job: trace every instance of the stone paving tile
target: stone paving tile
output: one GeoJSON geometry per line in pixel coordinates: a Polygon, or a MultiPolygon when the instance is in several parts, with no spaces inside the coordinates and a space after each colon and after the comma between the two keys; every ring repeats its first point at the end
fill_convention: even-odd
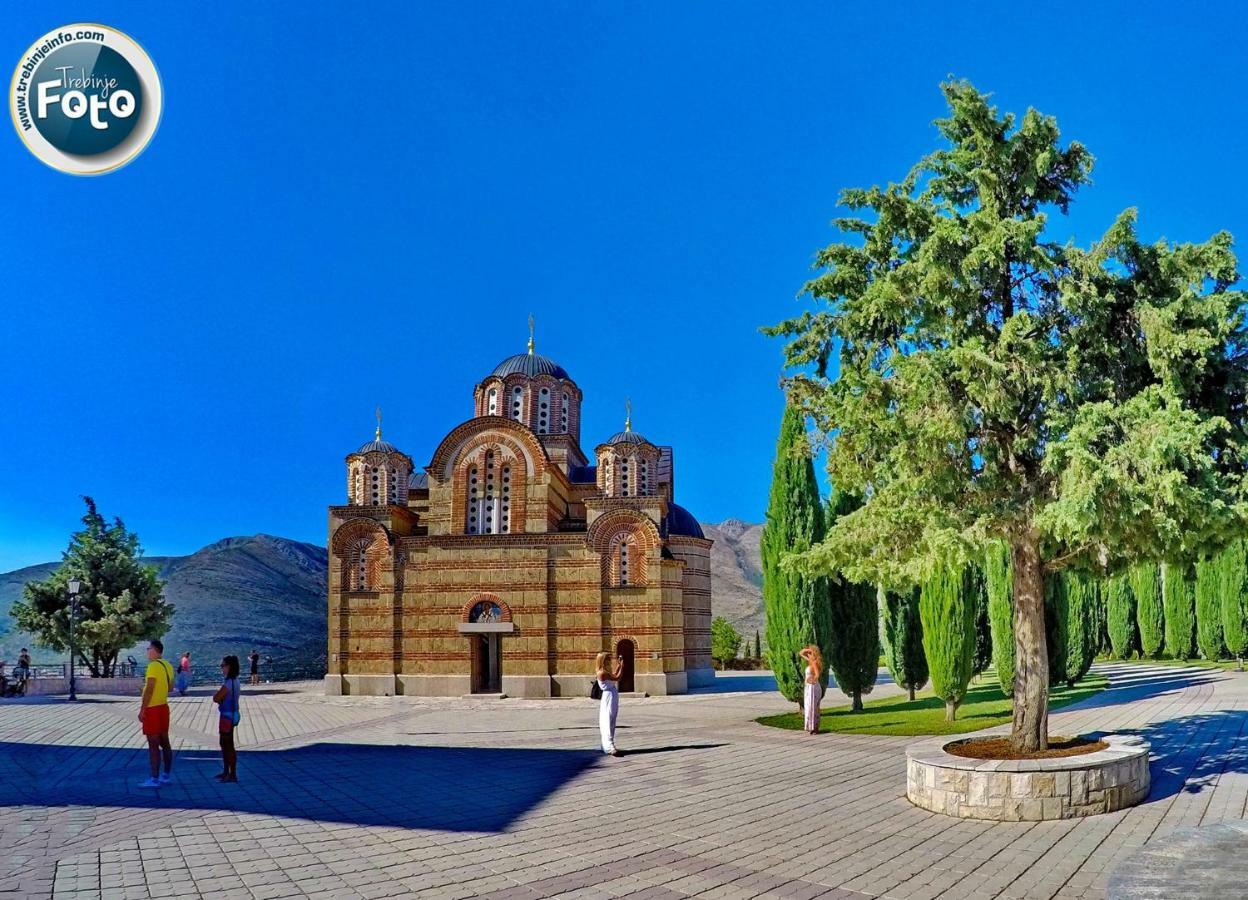
{"type": "Polygon", "coordinates": [[[468,701],[409,698],[327,698],[299,685],[250,696],[240,738],[240,785],[217,785],[213,708],[205,695],[174,699],[175,785],[149,794],[136,788],[146,769],[129,699],[99,698],[88,704],[22,701],[0,705],[0,743],[23,748],[0,773],[0,897],[401,897],[699,897],[859,900],[866,898],[1103,898],[1124,862],[1174,836],[1244,818],[1248,804],[1248,674],[1166,667],[1108,666],[1113,689],[1053,715],[1053,731],[1137,731],[1153,744],[1153,791],[1145,805],[1105,816],[1058,823],[990,823],[953,820],[914,808],[904,799],[904,738],[828,734],[817,739],[754,725],[754,716],[787,708],[775,694],[713,694],[625,702],[620,746],[645,752],[608,760],[593,752],[595,707],[587,701],[468,701]]]}

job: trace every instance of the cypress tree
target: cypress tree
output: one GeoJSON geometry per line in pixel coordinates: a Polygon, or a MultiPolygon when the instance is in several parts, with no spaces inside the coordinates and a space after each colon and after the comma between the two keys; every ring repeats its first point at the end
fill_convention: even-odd
{"type": "Polygon", "coordinates": [[[1164,648],[1165,624],[1164,606],[1162,602],[1159,569],[1156,563],[1144,562],[1132,567],[1128,576],[1135,603],[1141,655],[1148,658],[1159,659],[1164,648]]]}
{"type": "Polygon", "coordinates": [[[1190,660],[1194,650],[1195,614],[1194,579],[1189,566],[1182,563],[1163,563],[1161,567],[1162,577],[1162,598],[1165,622],[1165,645],[1167,653],[1175,660],[1190,660]]]}
{"type": "Polygon", "coordinates": [[[760,634],[756,628],[753,647],[754,647],[754,659],[762,659],[762,654],[760,634]]]}
{"type": "Polygon", "coordinates": [[[1067,636],[1069,612],[1066,597],[1067,582],[1063,573],[1046,573],[1044,577],[1044,587],[1046,639],[1049,661],[1049,677],[1051,685],[1065,682],[1067,648],[1067,636]]]}
{"type": "Polygon", "coordinates": [[[1197,644],[1203,658],[1207,660],[1217,660],[1223,657],[1223,632],[1218,562],[1213,558],[1205,558],[1197,561],[1195,568],[1195,580],[1194,584],[1197,644]]]}
{"type": "Polygon", "coordinates": [[[971,564],[970,568],[975,602],[976,640],[973,662],[973,675],[981,675],[992,664],[992,643],[986,584],[982,568],[971,564]]]}
{"type": "MultiPolygon", "coordinates": [[[[805,431],[805,416],[791,405],[786,405],[780,428],[766,520],[760,542],[769,665],[774,672],[779,691],[790,701],[801,704],[803,693],[804,667],[797,655],[802,647],[813,644],[819,647],[826,661],[831,656],[828,594],[824,578],[806,576],[795,570],[780,566],[785,554],[805,551],[824,538],[823,510],[805,431]]],[[[827,666],[821,679],[826,690],[827,666]]]]}
{"type": "Polygon", "coordinates": [[[1066,642],[1064,679],[1071,688],[1086,675],[1094,659],[1099,643],[1099,620],[1097,610],[1099,602],[1099,584],[1093,577],[1080,572],[1071,572],[1064,575],[1065,589],[1062,593],[1066,620],[1065,635],[1066,642]]]}
{"type": "MultiPolygon", "coordinates": [[[[862,711],[862,695],[870,692],[876,682],[880,652],[878,621],[877,591],[874,585],[851,582],[842,577],[831,580],[828,584],[831,624],[831,652],[827,658],[836,683],[846,695],[852,698],[852,711],[862,711]]],[[[830,525],[859,506],[857,499],[834,487],[828,506],[825,521],[830,525]]]]}
{"type": "Polygon", "coordinates": [[[992,660],[1002,692],[1007,696],[1012,696],[1014,677],[1014,648],[1012,586],[1013,577],[1008,546],[1002,542],[994,542],[989,545],[985,558],[984,571],[992,645],[992,660]]]}
{"type": "Polygon", "coordinates": [[[1135,600],[1127,575],[1117,575],[1109,579],[1105,587],[1108,632],[1112,655],[1118,659],[1127,660],[1138,646],[1135,600]]]}
{"type": "Polygon", "coordinates": [[[975,591],[969,567],[957,567],[946,564],[938,567],[934,574],[922,585],[919,603],[923,645],[934,693],[946,703],[946,721],[955,720],[957,708],[963,700],[972,674],[976,637],[976,614],[975,591]]]}
{"type": "Polygon", "coordinates": [[[915,699],[915,691],[926,683],[929,672],[923,645],[923,635],[919,609],[919,588],[900,591],[888,591],[882,585],[876,594],[880,612],[880,642],[887,666],[897,685],[908,690],[911,702],[915,699]]]}
{"type": "Polygon", "coordinates": [[[1219,591],[1224,641],[1228,650],[1239,662],[1239,669],[1243,669],[1243,657],[1248,647],[1248,548],[1242,539],[1232,542],[1218,557],[1219,591]]]}

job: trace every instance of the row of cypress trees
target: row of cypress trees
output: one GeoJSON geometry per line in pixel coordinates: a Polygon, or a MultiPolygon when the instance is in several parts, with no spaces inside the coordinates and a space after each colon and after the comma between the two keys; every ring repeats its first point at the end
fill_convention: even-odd
{"type": "MultiPolygon", "coordinates": [[[[858,507],[858,500],[836,489],[826,504],[821,499],[801,413],[789,405],[783,418],[761,548],[768,660],[784,697],[801,704],[805,666],[797,655],[803,646],[818,645],[827,664],[823,677],[825,690],[829,672],[857,711],[874,685],[880,653],[897,683],[913,696],[928,680],[952,719],[965,697],[972,676],[993,666],[1004,694],[1012,696],[1015,675],[1011,560],[1005,544],[990,544],[979,564],[943,567],[919,587],[897,590],[808,575],[781,565],[784,555],[801,552],[822,541],[829,525],[858,507]]],[[[1096,655],[1190,658],[1198,651],[1206,658],[1242,657],[1248,648],[1248,543],[1239,540],[1218,555],[1191,566],[1145,563],[1107,579],[1072,570],[1045,577],[1046,630],[1051,681],[1072,686],[1086,675],[1096,655]]]]}

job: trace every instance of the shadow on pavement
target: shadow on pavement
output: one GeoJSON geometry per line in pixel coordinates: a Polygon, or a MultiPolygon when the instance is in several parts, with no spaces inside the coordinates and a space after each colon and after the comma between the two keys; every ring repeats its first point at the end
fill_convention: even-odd
{"type": "Polygon", "coordinates": [[[155,790],[136,787],[147,775],[147,750],[83,746],[32,746],[0,741],[0,757],[15,763],[0,773],[0,807],[22,805],[110,807],[170,810],[214,810],[266,814],[354,824],[460,831],[499,832],[600,761],[601,751],[457,747],[425,747],[323,743],[288,750],[239,752],[239,784],[220,784],[211,779],[220,769],[220,753],[204,750],[181,751],[175,757],[173,785],[155,790]]]}

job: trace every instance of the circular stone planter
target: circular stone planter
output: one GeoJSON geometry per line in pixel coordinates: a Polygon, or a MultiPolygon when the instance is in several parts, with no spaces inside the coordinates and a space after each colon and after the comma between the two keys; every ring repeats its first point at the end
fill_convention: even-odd
{"type": "Polygon", "coordinates": [[[956,756],[942,749],[959,738],[942,737],[918,743],[907,748],[907,798],[920,808],[957,817],[1004,821],[1036,821],[1072,818],[1114,811],[1140,803],[1150,792],[1149,744],[1133,737],[1112,735],[1104,737],[1108,749],[1067,757],[1032,760],[982,760],[956,756]]]}

